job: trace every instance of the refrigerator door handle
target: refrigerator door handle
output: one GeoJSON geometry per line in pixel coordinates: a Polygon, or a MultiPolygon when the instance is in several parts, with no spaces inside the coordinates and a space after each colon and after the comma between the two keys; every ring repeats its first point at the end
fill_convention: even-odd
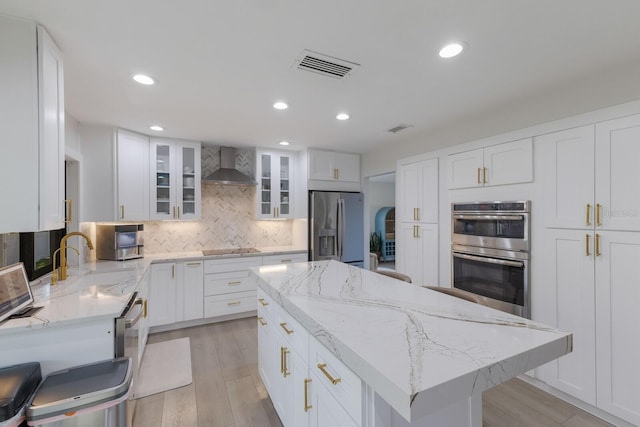
{"type": "Polygon", "coordinates": [[[345,224],[346,217],[345,214],[345,208],[344,199],[339,198],[338,201],[338,225],[337,230],[338,238],[337,236],[338,246],[338,257],[341,262],[343,258],[344,246],[345,224]]]}

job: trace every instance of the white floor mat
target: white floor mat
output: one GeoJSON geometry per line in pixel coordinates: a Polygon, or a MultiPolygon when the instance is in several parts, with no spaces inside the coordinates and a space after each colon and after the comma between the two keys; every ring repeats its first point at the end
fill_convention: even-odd
{"type": "Polygon", "coordinates": [[[135,399],[140,398],[172,389],[188,385],[192,383],[192,370],[191,365],[190,342],[188,337],[151,344],[147,345],[143,357],[138,377],[138,383],[135,387],[135,399]]]}

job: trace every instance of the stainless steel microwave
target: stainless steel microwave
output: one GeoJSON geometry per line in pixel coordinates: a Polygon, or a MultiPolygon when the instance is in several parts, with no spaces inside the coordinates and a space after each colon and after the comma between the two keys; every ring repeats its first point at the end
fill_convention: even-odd
{"type": "Polygon", "coordinates": [[[144,257],[144,237],[143,224],[96,224],[96,258],[103,260],[126,260],[144,257]]]}

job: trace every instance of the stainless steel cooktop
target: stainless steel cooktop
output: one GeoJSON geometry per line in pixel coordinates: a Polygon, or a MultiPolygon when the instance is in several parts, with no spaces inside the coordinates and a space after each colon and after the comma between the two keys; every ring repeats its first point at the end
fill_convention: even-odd
{"type": "Polygon", "coordinates": [[[204,256],[226,255],[233,254],[239,254],[239,255],[251,253],[255,253],[260,252],[258,249],[251,247],[247,248],[231,248],[217,249],[203,250],[202,252],[204,256]]]}

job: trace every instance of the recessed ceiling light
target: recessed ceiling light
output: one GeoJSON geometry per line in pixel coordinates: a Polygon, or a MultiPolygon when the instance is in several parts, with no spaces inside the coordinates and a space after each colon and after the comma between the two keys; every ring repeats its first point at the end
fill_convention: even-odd
{"type": "Polygon", "coordinates": [[[158,125],[153,125],[149,127],[151,128],[150,129],[154,131],[162,131],[164,130],[163,127],[162,127],[158,125]]]}
{"type": "Polygon", "coordinates": [[[281,141],[279,144],[283,146],[287,146],[291,144],[290,143],[286,141],[281,141]]]}
{"type": "Polygon", "coordinates": [[[341,113],[336,116],[336,119],[343,121],[349,119],[350,116],[348,114],[344,113],[341,113]]]}
{"type": "Polygon", "coordinates": [[[274,109],[283,110],[288,108],[288,105],[284,102],[277,102],[273,104],[274,109]]]}
{"type": "Polygon", "coordinates": [[[463,48],[464,48],[462,44],[458,43],[452,43],[445,46],[440,50],[439,55],[440,57],[445,58],[450,58],[456,56],[462,52],[463,48]]]}
{"type": "Polygon", "coordinates": [[[134,74],[132,78],[137,82],[144,85],[153,85],[156,81],[151,77],[147,75],[141,74],[134,74]]]}

